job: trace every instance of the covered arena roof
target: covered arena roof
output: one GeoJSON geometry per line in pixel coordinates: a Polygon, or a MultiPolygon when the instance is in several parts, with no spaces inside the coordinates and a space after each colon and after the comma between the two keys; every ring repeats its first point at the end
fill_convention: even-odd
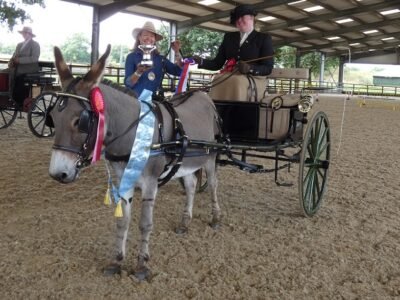
{"type": "Polygon", "coordinates": [[[253,4],[258,11],[257,22],[260,31],[267,32],[272,36],[274,47],[278,47],[286,45],[296,47],[301,54],[311,51],[321,51],[330,56],[346,55],[351,51],[353,57],[363,57],[395,53],[399,56],[400,38],[400,0],[274,0],[259,1],[255,0],[243,1],[220,0],[210,5],[204,5],[202,0],[62,0],[70,2],[98,7],[100,22],[119,11],[177,23],[178,33],[194,26],[225,32],[237,30],[229,22],[230,11],[238,4],[253,4]]]}

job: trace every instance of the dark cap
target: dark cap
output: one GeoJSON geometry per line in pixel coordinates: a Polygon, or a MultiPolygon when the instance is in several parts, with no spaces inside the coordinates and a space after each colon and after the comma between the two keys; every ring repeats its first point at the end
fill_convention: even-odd
{"type": "Polygon", "coordinates": [[[236,20],[245,15],[251,15],[256,16],[257,14],[257,13],[253,7],[254,6],[248,5],[240,5],[236,7],[235,8],[235,9],[231,11],[230,18],[230,23],[235,26],[236,20]]]}

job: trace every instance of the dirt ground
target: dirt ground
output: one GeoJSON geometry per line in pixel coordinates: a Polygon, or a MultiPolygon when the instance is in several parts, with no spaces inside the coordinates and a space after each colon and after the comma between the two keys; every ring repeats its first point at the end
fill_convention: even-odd
{"type": "MultiPolygon", "coordinates": [[[[173,232],[183,208],[182,190],[177,182],[171,182],[160,190],[155,209],[155,226],[150,243],[151,255],[150,266],[155,275],[150,282],[138,282],[130,277],[128,272],[135,263],[138,237],[137,221],[140,210],[138,198],[136,194],[127,258],[121,275],[106,278],[101,273],[111,254],[115,224],[112,208],[103,205],[107,177],[103,161],[85,170],[78,181],[69,185],[59,184],[47,176],[52,140],[35,138],[30,132],[25,119],[19,119],[9,128],[0,130],[1,180],[0,209],[0,299],[400,299],[400,186],[400,111],[379,105],[359,107],[356,98],[345,101],[343,96],[338,99],[322,97],[314,109],[325,111],[329,117],[332,139],[330,174],[323,205],[314,218],[304,218],[300,212],[297,184],[298,165],[293,166],[289,174],[285,169],[279,176],[295,184],[291,187],[279,187],[274,184],[273,174],[250,174],[233,167],[219,167],[219,196],[223,212],[223,227],[215,232],[207,225],[210,220],[210,204],[207,193],[197,194],[193,221],[187,236],[178,236],[173,232]]],[[[271,162],[263,161],[269,167],[271,162]]]]}

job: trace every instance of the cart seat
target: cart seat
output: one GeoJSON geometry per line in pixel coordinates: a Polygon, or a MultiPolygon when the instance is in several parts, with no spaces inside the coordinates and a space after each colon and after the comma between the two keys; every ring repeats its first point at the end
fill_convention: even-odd
{"type": "Polygon", "coordinates": [[[44,72],[37,72],[35,73],[30,73],[25,75],[24,79],[25,83],[32,85],[32,84],[39,85],[49,85],[53,83],[56,79],[52,77],[46,76],[48,75],[44,72]]]}
{"type": "Polygon", "coordinates": [[[213,100],[242,101],[251,102],[257,102],[263,98],[267,88],[268,82],[267,78],[264,76],[257,76],[237,74],[227,73],[223,73],[214,75],[211,83],[211,87],[209,95],[213,100]]]}

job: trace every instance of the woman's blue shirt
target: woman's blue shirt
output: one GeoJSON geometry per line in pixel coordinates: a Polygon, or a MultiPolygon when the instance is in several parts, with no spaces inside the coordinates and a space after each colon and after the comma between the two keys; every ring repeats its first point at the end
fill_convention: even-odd
{"type": "Polygon", "coordinates": [[[159,54],[152,53],[153,68],[146,71],[141,75],[135,84],[132,84],[130,78],[137,69],[137,66],[141,63],[143,57],[143,53],[140,49],[136,49],[127,56],[125,66],[125,76],[124,80],[125,86],[133,90],[139,96],[144,89],[149,90],[153,92],[157,90],[163,78],[163,62],[165,65],[165,71],[171,75],[180,76],[182,69],[177,65],[173,63],[167,59],[163,56],[159,54]],[[155,80],[149,80],[148,76],[151,71],[155,74],[155,80]]]}

